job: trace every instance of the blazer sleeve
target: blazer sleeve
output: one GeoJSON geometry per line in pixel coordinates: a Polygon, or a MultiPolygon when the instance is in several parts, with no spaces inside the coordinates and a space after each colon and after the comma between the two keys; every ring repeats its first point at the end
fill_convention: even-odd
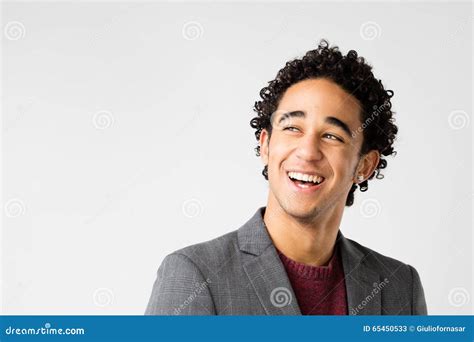
{"type": "Polygon", "coordinates": [[[427,315],[427,307],[425,299],[424,290],[418,273],[414,267],[408,265],[411,271],[412,277],[412,315],[427,315]]]}
{"type": "Polygon", "coordinates": [[[185,255],[175,253],[166,256],[159,268],[157,272],[157,277],[154,283],[150,299],[144,315],[215,315],[215,308],[209,288],[211,280],[205,279],[200,270],[190,258],[185,255]]]}

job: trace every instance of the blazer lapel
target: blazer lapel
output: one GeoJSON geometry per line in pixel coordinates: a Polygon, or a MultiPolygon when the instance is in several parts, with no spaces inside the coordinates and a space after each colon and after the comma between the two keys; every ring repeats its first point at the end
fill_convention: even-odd
{"type": "Polygon", "coordinates": [[[270,315],[301,315],[297,300],[284,268],[282,264],[274,261],[280,261],[273,246],[269,246],[260,256],[255,256],[249,259],[244,265],[244,269],[250,281],[250,282],[267,314],[270,315]]]}
{"type": "Polygon", "coordinates": [[[355,248],[351,242],[343,236],[343,234],[339,231],[337,239],[341,247],[341,253],[344,272],[348,306],[348,311],[349,315],[381,315],[381,300],[380,275],[365,265],[364,260],[364,255],[360,250],[355,248]]]}
{"type": "Polygon", "coordinates": [[[243,267],[252,287],[257,295],[261,304],[268,315],[301,315],[297,300],[283,265],[280,260],[266,229],[264,225],[263,218],[265,207],[261,207],[250,220],[239,229],[238,236],[240,250],[244,252],[243,256],[243,267]]]}
{"type": "MultiPolygon", "coordinates": [[[[297,300],[285,270],[269,236],[263,221],[266,207],[261,207],[238,231],[238,237],[239,247],[242,252],[243,267],[252,287],[256,293],[263,308],[268,315],[301,315],[297,300]]],[[[348,310],[349,315],[381,315],[381,302],[380,275],[365,265],[363,253],[353,245],[351,241],[345,238],[341,231],[338,231],[336,242],[340,244],[347,296],[348,310]]]]}

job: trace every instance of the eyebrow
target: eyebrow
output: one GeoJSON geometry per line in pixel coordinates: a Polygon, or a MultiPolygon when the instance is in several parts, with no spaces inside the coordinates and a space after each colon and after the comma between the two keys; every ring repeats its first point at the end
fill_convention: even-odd
{"type": "MultiPolygon", "coordinates": [[[[325,118],[325,122],[328,124],[335,126],[343,130],[348,136],[352,137],[351,131],[348,125],[343,121],[333,116],[329,116],[325,118]]],[[[305,118],[307,114],[303,111],[293,111],[284,114],[279,118],[278,124],[279,124],[284,120],[288,118],[295,117],[305,118]]]]}

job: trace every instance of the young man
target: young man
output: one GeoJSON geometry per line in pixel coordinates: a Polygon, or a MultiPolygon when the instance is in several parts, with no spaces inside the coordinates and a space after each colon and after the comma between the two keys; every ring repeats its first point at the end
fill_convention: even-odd
{"type": "Polygon", "coordinates": [[[384,89],[381,81],[375,78],[369,65],[351,49],[344,57],[336,46],[330,47],[326,40],[322,40],[317,49],[307,52],[303,58],[290,61],[260,93],[262,100],[256,102],[254,108],[258,115],[251,122],[259,144],[256,151],[265,165],[262,175],[270,182],[267,206],[262,207],[239,229],[210,241],[186,247],[167,256],[159,268],[146,313],[152,315],[420,315],[427,314],[423,288],[417,271],[411,266],[378,253],[344,237],[339,228],[345,206],[352,206],[357,187],[366,192],[369,180],[382,177],[379,171],[387,166],[386,156],[394,154],[393,144],[398,128],[394,125],[390,99],[394,92],[384,89]]]}

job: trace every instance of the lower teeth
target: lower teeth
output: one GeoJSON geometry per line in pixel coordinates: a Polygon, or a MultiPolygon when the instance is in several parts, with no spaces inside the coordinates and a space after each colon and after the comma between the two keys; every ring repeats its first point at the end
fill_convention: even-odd
{"type": "Polygon", "coordinates": [[[308,187],[320,184],[321,183],[316,183],[308,181],[309,182],[297,180],[294,180],[295,183],[300,186],[308,188],[306,187],[308,187]]]}

